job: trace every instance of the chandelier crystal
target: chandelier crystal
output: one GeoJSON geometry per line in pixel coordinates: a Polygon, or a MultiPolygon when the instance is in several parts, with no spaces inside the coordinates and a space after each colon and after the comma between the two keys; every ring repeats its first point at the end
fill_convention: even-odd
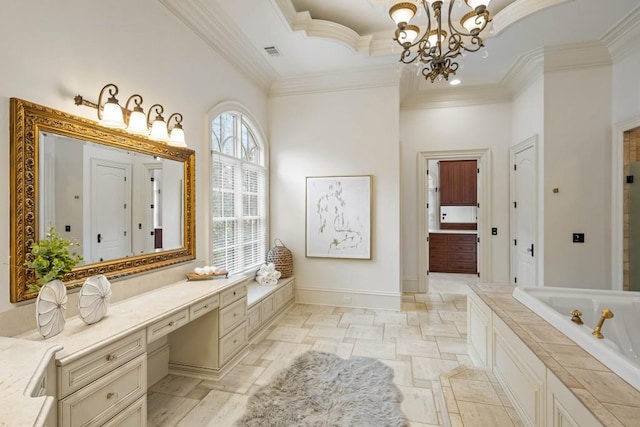
{"type": "Polygon", "coordinates": [[[452,24],[452,13],[456,0],[449,0],[446,21],[446,29],[443,25],[443,0],[419,0],[426,13],[427,21],[427,29],[422,33],[417,25],[409,23],[419,10],[414,2],[401,2],[391,7],[389,14],[397,26],[394,39],[403,49],[399,61],[406,64],[415,63],[422,64],[422,74],[432,82],[443,79],[448,80],[450,75],[455,75],[460,65],[453,60],[467,52],[476,52],[485,46],[480,35],[491,21],[490,13],[487,8],[491,0],[463,0],[471,10],[464,14],[460,20],[460,29],[452,24]]]}

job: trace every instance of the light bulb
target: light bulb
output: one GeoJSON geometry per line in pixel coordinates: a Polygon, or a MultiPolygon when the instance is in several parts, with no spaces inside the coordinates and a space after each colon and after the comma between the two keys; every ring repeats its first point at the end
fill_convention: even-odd
{"type": "Polygon", "coordinates": [[[129,119],[129,123],[127,129],[127,131],[134,134],[147,135],[149,131],[147,124],[146,116],[142,110],[135,110],[130,114],[129,119]]]}
{"type": "Polygon", "coordinates": [[[122,109],[118,103],[110,100],[104,104],[102,115],[102,119],[100,121],[101,124],[107,127],[124,129],[126,126],[123,117],[122,109]]]}
{"type": "Polygon", "coordinates": [[[415,4],[408,2],[403,2],[395,5],[390,8],[389,14],[393,21],[400,27],[402,23],[406,24],[412,19],[416,12],[417,8],[415,4]]]}

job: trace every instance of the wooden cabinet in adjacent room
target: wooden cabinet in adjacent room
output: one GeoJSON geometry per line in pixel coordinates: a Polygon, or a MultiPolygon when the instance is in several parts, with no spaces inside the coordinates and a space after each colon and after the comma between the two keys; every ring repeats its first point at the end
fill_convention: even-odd
{"type": "Polygon", "coordinates": [[[440,205],[447,206],[473,206],[477,204],[477,160],[460,160],[458,161],[440,161],[439,165],[440,185],[439,189],[440,195],[440,205]]]}
{"type": "Polygon", "coordinates": [[[459,273],[470,273],[472,274],[477,272],[477,236],[473,234],[445,233],[429,233],[429,272],[436,272],[459,273]]]}

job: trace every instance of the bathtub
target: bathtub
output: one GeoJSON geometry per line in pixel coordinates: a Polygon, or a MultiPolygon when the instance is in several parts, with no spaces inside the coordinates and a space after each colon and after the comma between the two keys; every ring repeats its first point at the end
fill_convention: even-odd
{"type": "Polygon", "coordinates": [[[556,328],[637,389],[640,390],[640,292],[629,292],[545,287],[517,287],[513,293],[514,297],[556,328]],[[600,317],[602,308],[608,308],[614,313],[614,317],[606,320],[602,329],[605,339],[598,339],[591,334],[600,317]],[[571,312],[575,308],[582,312],[583,325],[578,325],[571,321],[571,312]]]}

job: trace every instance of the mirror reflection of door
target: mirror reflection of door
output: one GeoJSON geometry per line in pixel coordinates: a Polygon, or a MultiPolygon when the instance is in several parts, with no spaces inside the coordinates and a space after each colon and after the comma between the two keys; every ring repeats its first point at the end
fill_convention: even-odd
{"type": "Polygon", "coordinates": [[[640,162],[634,162],[629,165],[629,172],[628,176],[631,177],[632,182],[627,183],[629,191],[628,208],[629,216],[629,290],[634,291],[640,291],[640,262],[636,261],[640,259],[640,162]]]}
{"type": "Polygon", "coordinates": [[[148,206],[147,224],[149,224],[150,232],[147,246],[149,251],[159,250],[163,248],[163,215],[162,192],[162,165],[157,165],[158,167],[148,170],[149,179],[148,180],[148,188],[147,192],[150,202],[148,206]]]}
{"type": "Polygon", "coordinates": [[[92,261],[100,261],[120,258],[128,256],[131,252],[130,215],[131,204],[130,200],[131,188],[131,168],[130,164],[115,162],[99,159],[92,159],[91,166],[92,175],[91,206],[92,219],[91,223],[92,229],[91,237],[93,238],[92,251],[92,261]]]}

